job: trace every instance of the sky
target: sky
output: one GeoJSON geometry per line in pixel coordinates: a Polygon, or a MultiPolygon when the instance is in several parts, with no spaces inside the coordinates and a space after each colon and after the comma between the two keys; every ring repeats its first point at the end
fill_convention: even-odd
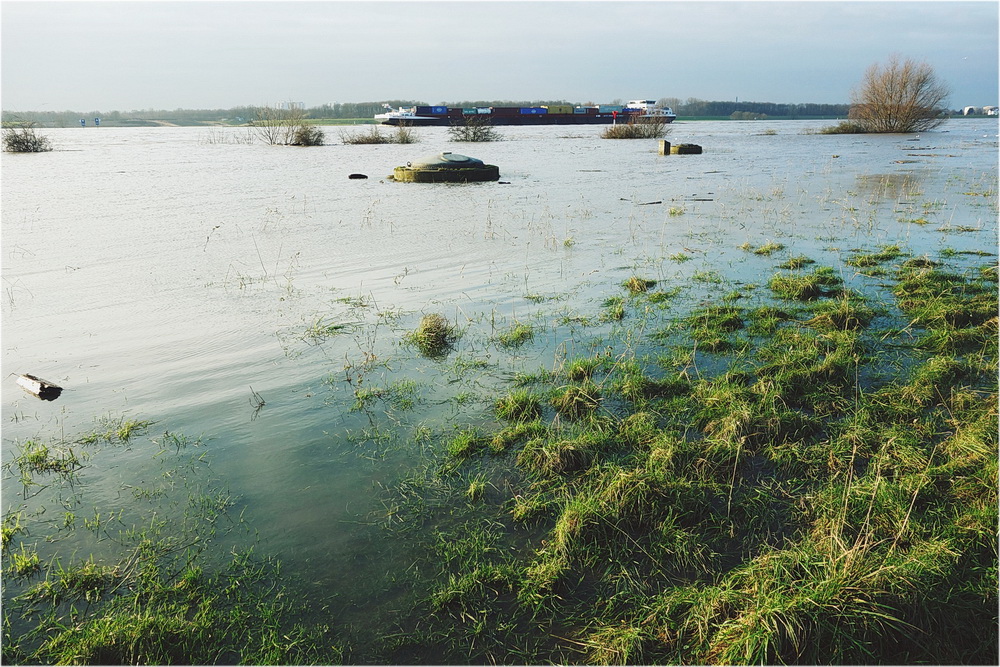
{"type": "Polygon", "coordinates": [[[648,0],[636,2],[600,1],[384,1],[344,2],[184,1],[50,2],[0,1],[0,106],[7,111],[218,109],[293,101],[313,107],[324,103],[411,100],[433,104],[474,100],[563,100],[576,103],[665,97],[788,103],[846,103],[868,67],[895,55],[929,63],[951,90],[950,108],[998,104],[998,1],[767,1],[749,2],[648,0]]]}

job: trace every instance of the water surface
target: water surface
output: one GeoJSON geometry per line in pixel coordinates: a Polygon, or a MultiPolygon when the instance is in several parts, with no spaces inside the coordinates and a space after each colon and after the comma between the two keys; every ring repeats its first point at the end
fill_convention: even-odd
{"type": "MultiPolygon", "coordinates": [[[[718,294],[720,287],[763,283],[783,258],[802,254],[839,271],[850,286],[859,278],[844,260],[853,252],[896,243],[915,255],[997,250],[997,121],[956,120],[923,135],[827,136],[807,133],[830,122],[782,121],[674,123],[669,140],[703,145],[702,156],[659,156],[656,141],[602,141],[597,127],[502,128],[506,141],[487,144],[451,144],[444,128],[419,129],[417,145],[345,146],[331,127],[327,147],[301,148],[227,143],[224,132],[195,128],[46,130],[56,149],[48,154],[2,156],[3,457],[8,462],[17,445],[31,438],[58,440],[89,431],[101,417],[153,419],[152,434],[168,431],[201,439],[213,480],[227,486],[264,548],[330,601],[335,618],[360,618],[400,594],[386,574],[417,559],[406,540],[392,539],[376,525],[386,511],[385,489],[435,453],[435,434],[491,420],[491,402],[511,376],[589,352],[614,325],[597,321],[601,305],[632,274],[657,280],[661,289],[682,288],[670,318],[718,294]],[[468,154],[500,167],[502,182],[460,185],[398,184],[385,179],[395,166],[443,149],[468,154]],[[402,342],[405,334],[428,312],[442,312],[463,331],[455,350],[444,359],[426,359],[402,342]],[[377,400],[368,411],[354,409],[358,387],[395,388],[403,378],[416,384],[411,406],[377,400]],[[34,373],[66,388],[59,400],[42,403],[14,384],[15,373],[34,373]],[[495,335],[518,320],[537,326],[533,343],[513,351],[496,344],[495,335]],[[739,247],[774,241],[786,248],[777,256],[758,256],[739,247]]],[[[105,464],[83,468],[81,479],[92,499],[112,499],[156,476],[149,452],[136,447],[105,464]]],[[[16,478],[2,484],[5,510],[25,502],[16,478]]],[[[968,266],[996,260],[968,254],[968,266]]]]}

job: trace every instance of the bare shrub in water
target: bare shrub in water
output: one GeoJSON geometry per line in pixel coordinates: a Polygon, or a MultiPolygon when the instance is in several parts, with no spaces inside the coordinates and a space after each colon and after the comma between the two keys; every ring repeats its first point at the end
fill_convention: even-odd
{"type": "Polygon", "coordinates": [[[634,119],[622,124],[615,124],[605,128],[601,135],[602,138],[611,139],[655,139],[664,137],[668,132],[667,124],[662,120],[654,118],[634,119]]]}
{"type": "Polygon", "coordinates": [[[47,137],[36,134],[34,122],[29,121],[18,121],[4,126],[2,132],[3,150],[7,152],[18,153],[43,152],[52,150],[51,143],[47,137]]]}
{"type": "Polygon", "coordinates": [[[477,115],[470,115],[465,117],[464,122],[449,126],[448,131],[451,141],[460,142],[482,142],[503,141],[503,136],[492,125],[488,117],[481,117],[477,115]]]}
{"type": "Polygon", "coordinates": [[[290,145],[309,146],[322,145],[324,137],[323,131],[307,122],[304,110],[299,108],[287,109],[268,106],[254,108],[254,118],[249,124],[257,138],[269,145],[290,145]]]}
{"type": "Polygon", "coordinates": [[[297,128],[294,134],[292,145],[303,146],[316,146],[323,145],[325,136],[324,132],[321,128],[314,125],[304,124],[297,128]]]}
{"type": "Polygon", "coordinates": [[[397,126],[394,133],[384,131],[380,125],[372,125],[366,131],[350,132],[341,132],[341,140],[346,144],[358,145],[373,144],[407,144],[416,143],[418,139],[412,128],[406,125],[397,126]]]}

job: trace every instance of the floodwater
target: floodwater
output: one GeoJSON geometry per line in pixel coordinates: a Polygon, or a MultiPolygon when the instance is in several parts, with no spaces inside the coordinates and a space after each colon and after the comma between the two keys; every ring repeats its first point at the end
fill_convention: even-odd
{"type": "MultiPolygon", "coordinates": [[[[200,440],[213,482],[226,486],[262,550],[283,560],[285,572],[310,582],[332,619],[358,619],[394,599],[390,571],[409,567],[411,546],[377,527],[386,510],[386,489],[442,447],[432,435],[491,421],[491,403],[514,373],[552,367],[564,358],[587,353],[613,325],[596,321],[602,304],[631,275],[655,279],[662,288],[683,287],[673,316],[736,285],[765,283],[783,257],[804,255],[840,271],[850,287],[855,275],[843,261],[851,252],[895,243],[917,255],[956,251],[997,251],[997,121],[962,119],[921,135],[853,136],[808,134],[834,121],[677,122],[667,139],[704,146],[703,155],[660,156],[656,140],[604,141],[595,127],[501,128],[506,141],[484,144],[450,143],[444,128],[417,129],[419,144],[345,146],[334,128],[327,128],[327,146],[300,148],[241,143],[245,130],[81,128],[45,130],[56,150],[41,155],[2,155],[2,427],[4,462],[28,438],[54,442],[93,430],[101,418],[152,419],[151,436],[167,431],[200,440]],[[501,183],[453,185],[402,184],[386,180],[394,166],[448,149],[500,167],[501,183]],[[426,359],[402,341],[424,313],[441,312],[463,330],[454,350],[444,359],[426,359]],[[40,402],[14,384],[17,373],[31,373],[65,387],[61,398],[40,402]],[[516,322],[532,323],[537,331],[531,344],[512,350],[496,344],[495,336],[516,322]],[[784,243],[780,256],[757,256],[739,246],[784,243]],[[357,410],[357,389],[391,392],[357,410]],[[393,399],[405,379],[410,403],[393,399]]],[[[94,459],[79,475],[91,501],[115,501],[127,489],[149,483],[152,448],[135,446],[110,459],[94,459]]],[[[2,483],[5,512],[27,503],[15,476],[2,483]]],[[[970,265],[996,261],[970,255],[970,265]]],[[[49,555],[64,547],[38,544],[49,555]]]]}

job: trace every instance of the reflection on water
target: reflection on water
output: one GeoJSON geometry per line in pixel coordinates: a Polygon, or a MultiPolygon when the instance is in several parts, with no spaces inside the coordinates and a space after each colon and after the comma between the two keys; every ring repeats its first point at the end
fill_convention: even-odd
{"type": "MultiPolygon", "coordinates": [[[[453,148],[443,128],[421,129],[419,146],[330,146],[302,149],[205,140],[205,129],[52,129],[53,153],[3,156],[3,455],[8,461],[17,442],[87,432],[99,417],[125,415],[156,421],[156,428],[199,438],[211,461],[211,474],[227,486],[268,550],[281,556],[289,572],[311,581],[347,615],[399,594],[385,574],[415,559],[405,536],[388,539],[382,523],[393,513],[383,489],[425,466],[440,445],[438,435],[491,420],[493,397],[514,374],[545,368],[592,350],[616,323],[600,320],[601,305],[631,274],[655,279],[664,290],[680,289],[669,318],[719,292],[719,284],[760,283],[786,258],[803,255],[837,269],[849,284],[855,272],[842,261],[848,250],[896,243],[920,254],[996,247],[996,122],[963,119],[923,135],[919,157],[904,136],[806,135],[824,122],[784,121],[675,123],[670,139],[703,145],[702,156],[658,156],[656,142],[600,140],[600,129],[504,128],[505,142],[462,146],[459,151],[500,166],[502,183],[459,185],[396,184],[379,177],[416,156],[453,148]],[[426,359],[402,339],[430,311],[444,314],[462,332],[453,351],[442,359],[426,359]],[[9,373],[35,373],[65,387],[59,400],[45,404],[19,390],[9,373]],[[506,349],[496,337],[515,322],[532,323],[537,333],[525,347],[506,349]],[[745,251],[772,241],[785,246],[779,257],[745,251]],[[900,205],[919,207],[919,226],[900,205]],[[347,179],[354,171],[374,176],[366,181],[347,179]]],[[[83,469],[79,484],[106,499],[137,483],[143,455],[119,458],[113,470],[83,469]]],[[[20,489],[8,481],[2,486],[5,507],[21,502],[20,489]]]]}
{"type": "Polygon", "coordinates": [[[909,198],[919,195],[921,191],[921,173],[902,173],[857,174],[857,185],[860,192],[878,199],[892,199],[909,198]]]}

